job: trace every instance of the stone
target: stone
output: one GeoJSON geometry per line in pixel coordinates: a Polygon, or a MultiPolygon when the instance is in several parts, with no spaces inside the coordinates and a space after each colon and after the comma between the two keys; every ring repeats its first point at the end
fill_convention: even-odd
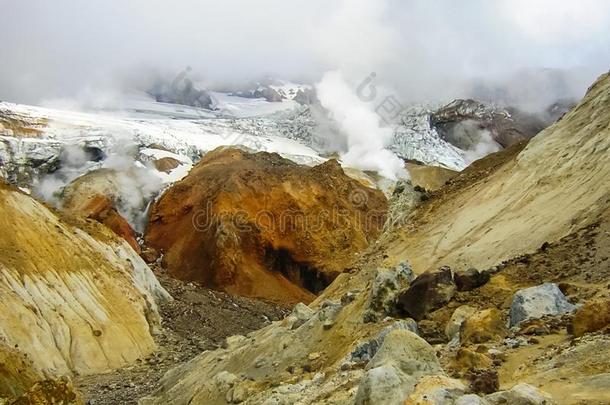
{"type": "Polygon", "coordinates": [[[226,338],[222,346],[225,349],[229,350],[233,350],[247,341],[246,337],[242,335],[234,335],[226,338]]]}
{"type": "Polygon", "coordinates": [[[379,350],[373,358],[367,368],[372,368],[386,364],[394,364],[401,371],[409,375],[415,375],[421,373],[421,375],[433,374],[442,370],[439,363],[434,350],[427,342],[411,331],[402,329],[397,329],[387,333],[379,350]]]}
{"type": "Polygon", "coordinates": [[[610,299],[607,298],[603,299],[598,299],[589,301],[582,307],[577,310],[568,328],[569,333],[577,337],[583,336],[584,334],[598,331],[607,327],[610,325],[610,299]]]}
{"type": "Polygon", "coordinates": [[[454,405],[489,405],[489,402],[483,398],[482,398],[477,395],[473,394],[469,394],[460,397],[454,401],[454,405]]]}
{"type": "Polygon", "coordinates": [[[467,388],[461,381],[442,375],[433,375],[429,376],[424,376],[419,382],[415,388],[414,392],[410,395],[404,403],[406,405],[443,405],[451,403],[466,392],[467,388]]]}
{"type": "Polygon", "coordinates": [[[403,398],[402,392],[403,380],[396,369],[391,366],[381,366],[367,371],[361,380],[359,385],[354,404],[357,405],[392,405],[400,402],[403,398]]]}
{"type": "Polygon", "coordinates": [[[455,310],[445,328],[445,334],[447,338],[451,341],[457,338],[459,341],[459,335],[460,329],[462,325],[465,320],[476,312],[476,309],[470,306],[466,305],[462,305],[455,310]]]}
{"type": "Polygon", "coordinates": [[[155,249],[153,248],[147,247],[141,250],[140,256],[147,264],[151,264],[156,262],[160,257],[160,253],[155,249]]]}
{"type": "Polygon", "coordinates": [[[476,352],[466,348],[460,348],[456,353],[455,357],[453,358],[448,367],[452,370],[457,372],[462,375],[469,371],[476,370],[482,370],[489,369],[493,364],[493,360],[484,354],[476,352]]]}
{"type": "Polygon", "coordinates": [[[355,364],[368,363],[375,355],[383,343],[386,336],[394,330],[407,330],[412,332],[418,334],[418,330],[417,323],[411,319],[397,321],[383,329],[376,338],[360,344],[349,354],[346,362],[344,363],[346,368],[351,368],[349,367],[355,364]]]}
{"type": "Polygon", "coordinates": [[[538,319],[550,315],[559,315],[572,312],[577,308],[568,301],[556,284],[550,283],[546,283],[541,285],[521,290],[516,293],[513,299],[510,309],[510,326],[512,327],[526,320],[533,319],[538,319]]]}
{"type": "Polygon", "coordinates": [[[336,318],[343,308],[340,302],[330,301],[325,301],[322,305],[321,309],[318,313],[318,318],[322,323],[323,328],[327,330],[333,327],[335,323],[336,318]]]}
{"type": "Polygon", "coordinates": [[[463,345],[468,344],[475,344],[501,340],[508,335],[508,331],[503,312],[495,308],[490,308],[478,312],[467,318],[463,323],[460,330],[461,342],[463,345]]]}
{"type": "Polygon", "coordinates": [[[416,334],[406,330],[393,330],[385,338],[377,353],[369,363],[357,391],[355,405],[392,405],[400,402],[410,395],[419,379],[425,375],[442,374],[442,370],[433,348],[416,334]]]}
{"type": "Polygon", "coordinates": [[[341,300],[341,304],[345,306],[352,302],[357,298],[359,291],[349,291],[342,295],[341,300]]]}
{"type": "Polygon", "coordinates": [[[308,360],[313,361],[320,359],[321,355],[319,352],[313,352],[308,355],[308,360]]]}
{"type": "Polygon", "coordinates": [[[534,319],[529,321],[525,321],[520,324],[520,328],[519,333],[526,335],[538,335],[536,336],[547,335],[551,333],[550,328],[541,320],[537,319],[534,319]]]}
{"type": "Polygon", "coordinates": [[[528,384],[521,383],[506,391],[503,391],[488,395],[484,398],[492,405],[552,405],[556,403],[548,394],[528,384]]]}
{"type": "Polygon", "coordinates": [[[302,303],[298,303],[293,309],[291,316],[296,319],[292,325],[291,329],[296,329],[305,323],[314,316],[315,312],[314,310],[310,308],[306,305],[302,303]]]}
{"type": "Polygon", "coordinates": [[[414,281],[416,277],[409,262],[408,261],[404,261],[400,263],[395,267],[396,274],[397,273],[398,274],[400,278],[404,279],[409,283],[410,283],[414,281]]]}
{"type": "Polygon", "coordinates": [[[417,321],[424,319],[427,314],[447,304],[455,294],[456,288],[452,275],[451,269],[447,267],[443,267],[439,270],[426,272],[417,277],[411,284],[409,288],[398,296],[398,308],[405,313],[417,321]]]}
{"type": "Polygon", "coordinates": [[[221,392],[226,392],[235,385],[235,383],[240,379],[235,375],[226,371],[222,371],[215,375],[212,382],[217,389],[221,392]]]}
{"type": "Polygon", "coordinates": [[[388,316],[395,315],[396,302],[396,298],[399,292],[407,288],[414,278],[414,274],[408,262],[402,262],[393,269],[379,268],[372,285],[367,305],[367,309],[364,314],[364,322],[376,322],[388,316]]]}
{"type": "Polygon", "coordinates": [[[476,268],[471,268],[467,270],[462,272],[456,272],[454,276],[455,283],[458,291],[470,291],[480,287],[489,282],[490,278],[490,274],[486,272],[479,272],[476,268]]]}
{"type": "Polygon", "coordinates": [[[474,370],[466,374],[466,378],[470,383],[470,390],[475,393],[482,394],[489,394],[494,393],[498,390],[500,385],[499,381],[499,377],[497,371],[493,370],[474,370]]]}

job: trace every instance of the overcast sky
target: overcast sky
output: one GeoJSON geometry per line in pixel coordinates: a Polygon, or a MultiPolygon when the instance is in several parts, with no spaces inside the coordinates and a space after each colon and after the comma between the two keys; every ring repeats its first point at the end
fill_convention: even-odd
{"type": "Polygon", "coordinates": [[[428,97],[451,88],[458,80],[475,77],[496,78],[522,68],[543,67],[573,69],[583,72],[575,85],[580,88],[610,67],[610,0],[463,0],[338,0],[221,0],[131,0],[127,1],[111,0],[0,0],[0,99],[28,103],[38,103],[49,98],[74,96],[83,89],[125,86],[125,78],[144,76],[150,71],[177,72],[189,65],[209,83],[254,79],[266,74],[293,79],[316,81],[327,71],[339,70],[354,83],[374,70],[389,88],[416,97],[428,97]]]}

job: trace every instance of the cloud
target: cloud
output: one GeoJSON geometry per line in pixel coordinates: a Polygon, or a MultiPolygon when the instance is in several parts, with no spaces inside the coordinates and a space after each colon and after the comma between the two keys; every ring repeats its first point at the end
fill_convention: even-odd
{"type": "Polygon", "coordinates": [[[520,68],[543,67],[560,68],[587,67],[582,82],[590,82],[595,75],[607,70],[610,60],[607,48],[610,35],[609,3],[604,0],[567,1],[533,0],[512,0],[455,2],[451,0],[351,0],[298,2],[281,0],[178,0],[171,2],[156,0],[91,0],[84,2],[65,0],[45,1],[23,0],[4,3],[0,20],[0,99],[38,104],[43,99],[74,96],[86,88],[124,88],[126,78],[142,76],[148,71],[179,72],[189,65],[209,83],[252,79],[267,74],[316,82],[328,71],[340,69],[349,82],[357,82],[372,71],[377,72],[381,84],[398,92],[405,99],[421,99],[441,95],[446,98],[464,91],[463,81],[477,77],[498,78],[520,68]]]}

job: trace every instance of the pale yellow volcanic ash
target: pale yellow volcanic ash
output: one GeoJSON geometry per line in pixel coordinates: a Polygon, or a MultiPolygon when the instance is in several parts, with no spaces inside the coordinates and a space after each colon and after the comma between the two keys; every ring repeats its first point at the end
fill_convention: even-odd
{"type": "Polygon", "coordinates": [[[23,193],[4,185],[0,185],[0,294],[0,340],[24,353],[32,362],[35,369],[50,377],[73,373],[88,374],[108,371],[125,365],[152,352],[156,347],[151,334],[160,321],[155,300],[170,298],[149,269],[128,244],[103,226],[92,221],[70,224],[46,207],[23,193]]]}

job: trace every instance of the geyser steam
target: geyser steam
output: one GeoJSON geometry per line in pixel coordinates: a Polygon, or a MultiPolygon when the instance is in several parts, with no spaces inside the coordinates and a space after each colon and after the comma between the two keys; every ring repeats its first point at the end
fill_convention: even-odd
{"type": "Polygon", "coordinates": [[[376,171],[386,178],[395,179],[399,177],[407,177],[402,160],[385,148],[392,141],[393,129],[381,125],[381,118],[364,103],[357,95],[354,87],[347,83],[341,72],[335,71],[326,73],[316,87],[318,97],[322,106],[328,110],[331,118],[337,123],[341,135],[345,137],[347,148],[340,156],[346,165],[355,167],[365,170],[371,170],[376,171]]]}

